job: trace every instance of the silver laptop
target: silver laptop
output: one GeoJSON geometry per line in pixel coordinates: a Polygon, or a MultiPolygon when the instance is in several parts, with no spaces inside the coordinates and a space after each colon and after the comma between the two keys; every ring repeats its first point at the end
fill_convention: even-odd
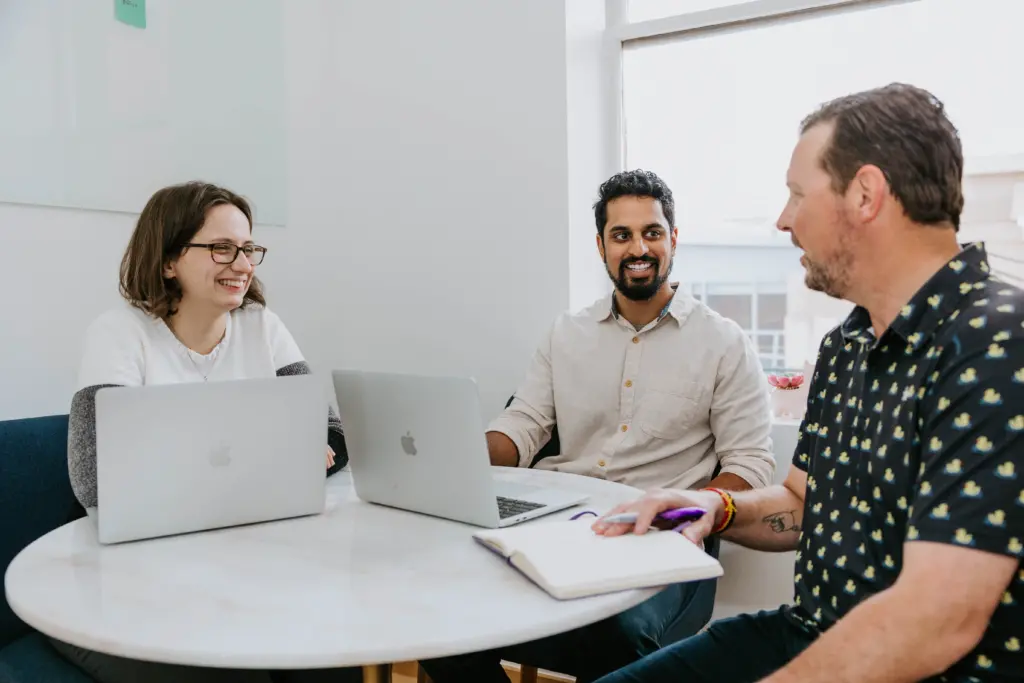
{"type": "Polygon", "coordinates": [[[358,497],[366,501],[490,528],[504,527],[570,507],[586,500],[587,496],[575,492],[519,485],[495,480],[489,458],[476,383],[470,378],[420,376],[377,372],[334,371],[333,378],[346,440],[353,482],[358,497]]]}
{"type": "Polygon", "coordinates": [[[221,382],[104,388],[96,394],[98,506],[96,513],[100,543],[113,543],[313,514],[324,510],[328,411],[322,385],[315,376],[298,376],[221,382]]]}

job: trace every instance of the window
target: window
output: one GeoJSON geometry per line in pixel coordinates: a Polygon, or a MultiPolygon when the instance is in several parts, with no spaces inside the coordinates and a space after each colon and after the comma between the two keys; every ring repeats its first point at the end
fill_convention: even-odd
{"type": "Polygon", "coordinates": [[[754,316],[753,294],[713,294],[709,293],[706,298],[707,305],[722,315],[735,321],[746,330],[752,329],[754,316]]]}
{"type": "Polygon", "coordinates": [[[778,371],[786,368],[785,357],[784,321],[786,295],[779,285],[755,282],[739,283],[709,282],[705,281],[695,282],[681,282],[681,286],[698,300],[703,302],[721,315],[735,321],[746,333],[752,342],[766,371],[778,371]]]}
{"type": "MultiPolygon", "coordinates": [[[[869,3],[855,9],[827,10],[781,20],[756,21],[728,30],[706,30],[623,42],[622,60],[624,161],[627,168],[644,168],[658,173],[674,191],[680,236],[673,276],[698,292],[705,288],[707,305],[736,320],[753,337],[767,368],[775,358],[783,367],[798,368],[814,357],[822,332],[840,321],[850,306],[804,289],[797,251],[773,225],[786,200],[785,173],[801,119],[827,99],[900,80],[925,87],[942,99],[961,134],[967,161],[962,241],[985,238],[995,269],[1010,280],[1024,280],[1024,244],[1014,211],[1024,214],[1024,202],[1013,203],[1013,184],[1024,181],[1024,88],[1018,86],[1018,27],[1024,23],[1024,4],[993,0],[920,0],[910,3],[869,3]],[[757,280],[745,293],[736,290],[738,281],[757,280]]],[[[725,0],[629,0],[630,21],[676,12],[739,5],[725,0]]]]}

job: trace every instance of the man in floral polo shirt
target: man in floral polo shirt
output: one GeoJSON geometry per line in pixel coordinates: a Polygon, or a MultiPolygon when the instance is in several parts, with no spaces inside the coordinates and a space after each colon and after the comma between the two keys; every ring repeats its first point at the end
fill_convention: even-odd
{"type": "MultiPolygon", "coordinates": [[[[641,513],[635,531],[644,532],[657,511],[684,505],[704,505],[710,512],[684,532],[695,541],[713,531],[734,542],[764,551],[796,550],[794,604],[716,622],[704,633],[670,646],[604,678],[601,683],[681,681],[786,682],[1024,681],[1024,570],[1024,481],[1024,292],[993,276],[982,244],[958,245],[963,159],[958,135],[937,98],[913,86],[895,84],[831,101],[805,120],[786,176],[791,196],[777,224],[802,249],[807,287],[857,304],[850,316],[823,339],[809,393],[808,406],[790,473],[784,485],[735,494],[657,490],[628,507],[641,513]]],[[[597,531],[613,535],[630,529],[597,522],[597,531]]]]}

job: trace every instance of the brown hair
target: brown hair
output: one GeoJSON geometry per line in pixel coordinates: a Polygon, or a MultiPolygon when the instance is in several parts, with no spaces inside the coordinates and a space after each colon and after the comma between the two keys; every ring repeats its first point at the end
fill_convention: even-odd
{"type": "Polygon", "coordinates": [[[834,127],[828,147],[821,154],[822,167],[831,175],[833,188],[837,193],[844,193],[861,167],[869,164],[877,166],[886,177],[892,194],[898,199],[908,217],[918,223],[930,225],[951,224],[958,231],[964,203],[962,189],[963,155],[958,131],[946,115],[943,103],[926,90],[906,84],[894,83],[886,86],[841,97],[824,104],[801,123],[801,134],[821,123],[833,123],[834,127]]]}
{"type": "MultiPolygon", "coordinates": [[[[228,190],[209,183],[194,181],[160,189],[150,198],[140,215],[121,262],[120,271],[120,293],[129,303],[154,316],[165,319],[176,312],[175,305],[183,295],[177,280],[163,277],[164,266],[181,255],[185,248],[203,226],[208,211],[217,205],[230,204],[240,209],[248,219],[251,231],[253,222],[251,208],[244,198],[228,190]]],[[[265,305],[261,284],[254,275],[241,307],[252,304],[265,305]]]]}

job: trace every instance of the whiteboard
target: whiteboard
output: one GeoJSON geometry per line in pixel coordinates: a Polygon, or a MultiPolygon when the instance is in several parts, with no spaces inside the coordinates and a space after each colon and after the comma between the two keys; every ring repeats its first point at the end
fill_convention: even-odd
{"type": "Polygon", "coordinates": [[[204,180],[225,186],[251,200],[258,223],[284,225],[286,213],[285,57],[282,0],[147,0],[147,27],[141,30],[114,20],[114,0],[0,0],[0,202],[139,213],[152,193],[163,186],[191,180],[204,180]]]}

